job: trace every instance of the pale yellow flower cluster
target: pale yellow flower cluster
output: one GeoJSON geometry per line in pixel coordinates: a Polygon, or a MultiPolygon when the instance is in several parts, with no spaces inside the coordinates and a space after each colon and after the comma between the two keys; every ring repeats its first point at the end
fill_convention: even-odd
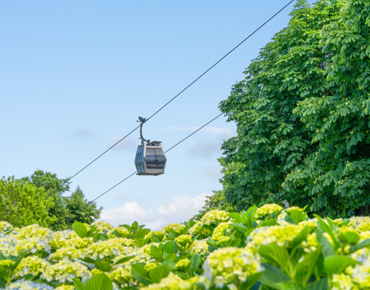
{"type": "Polygon", "coordinates": [[[70,259],[68,260],[81,259],[85,258],[85,249],[80,249],[70,246],[69,247],[61,248],[57,249],[57,251],[49,256],[49,261],[54,262],[56,262],[64,259],[65,258],[70,259]]]}
{"type": "Polygon", "coordinates": [[[175,233],[180,234],[183,230],[185,227],[185,225],[183,224],[174,223],[170,224],[164,227],[162,230],[164,233],[170,233],[172,231],[177,232],[175,233]]]}
{"type": "Polygon", "coordinates": [[[75,232],[71,231],[60,231],[55,233],[49,243],[50,246],[54,248],[74,247],[78,249],[86,248],[87,247],[93,243],[93,239],[91,238],[85,238],[81,239],[75,232]]]}
{"type": "Polygon", "coordinates": [[[84,252],[85,255],[94,259],[102,258],[113,255],[117,256],[122,255],[130,255],[131,252],[132,254],[132,249],[123,245],[125,241],[125,239],[121,238],[115,238],[105,241],[101,241],[94,243],[87,248],[85,254],[84,252]]]}
{"type": "Polygon", "coordinates": [[[44,272],[46,268],[50,266],[49,262],[37,256],[30,256],[23,259],[16,269],[14,275],[16,278],[20,278],[26,275],[30,274],[34,276],[36,276],[44,272]]]}
{"type": "Polygon", "coordinates": [[[265,217],[273,214],[277,214],[281,212],[283,209],[282,207],[276,204],[266,204],[261,207],[257,209],[256,213],[257,217],[265,217]]]}
{"type": "Polygon", "coordinates": [[[108,233],[109,231],[113,229],[113,226],[106,222],[102,221],[96,221],[91,224],[91,228],[93,226],[97,228],[98,232],[104,233],[108,233]]]}
{"type": "Polygon", "coordinates": [[[274,226],[263,228],[259,228],[251,233],[252,242],[257,246],[261,244],[265,245],[267,244],[276,242],[278,245],[283,246],[288,248],[293,240],[303,228],[302,226],[298,225],[292,225],[290,224],[285,226],[274,226]]]}
{"type": "Polygon", "coordinates": [[[206,239],[202,240],[196,240],[191,244],[190,248],[190,252],[191,254],[206,255],[209,253],[207,241],[206,239]]]}
{"type": "Polygon", "coordinates": [[[229,241],[231,237],[228,235],[226,234],[230,234],[231,230],[229,226],[230,223],[228,222],[222,222],[224,223],[220,223],[214,230],[211,239],[217,242],[218,245],[222,245],[221,244],[229,241]]]}
{"type": "Polygon", "coordinates": [[[182,235],[178,236],[175,240],[179,245],[186,246],[187,244],[191,244],[193,242],[192,237],[191,235],[182,235]]]}
{"type": "Polygon", "coordinates": [[[210,254],[204,263],[203,267],[204,271],[204,276],[213,284],[218,288],[222,288],[226,285],[243,282],[245,282],[250,275],[256,274],[264,270],[260,263],[249,249],[227,247],[216,250],[210,254]]]}
{"type": "Polygon", "coordinates": [[[217,224],[228,221],[231,218],[227,215],[229,214],[225,211],[219,210],[216,209],[208,212],[202,217],[201,222],[206,225],[214,224],[218,225],[217,224]]]}
{"type": "Polygon", "coordinates": [[[179,277],[171,273],[167,278],[162,279],[160,283],[156,284],[152,284],[146,287],[140,288],[143,290],[192,290],[195,283],[195,279],[189,281],[183,280],[179,277]]]}
{"type": "Polygon", "coordinates": [[[50,266],[45,269],[44,270],[41,276],[41,278],[46,280],[50,282],[50,281],[55,280],[60,283],[73,282],[73,278],[77,277],[81,279],[81,281],[85,281],[91,277],[91,273],[86,266],[85,266],[80,263],[70,261],[66,259],[61,261],[56,264],[50,266]]]}
{"type": "Polygon", "coordinates": [[[117,227],[115,228],[114,228],[110,230],[107,232],[108,236],[112,235],[114,231],[117,231],[120,235],[124,236],[123,237],[128,235],[129,233],[127,229],[123,227],[117,227]]]}

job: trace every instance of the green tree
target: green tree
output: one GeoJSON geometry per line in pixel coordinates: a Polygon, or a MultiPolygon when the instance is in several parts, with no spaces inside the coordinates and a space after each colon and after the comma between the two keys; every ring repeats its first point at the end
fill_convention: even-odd
{"type": "Polygon", "coordinates": [[[68,178],[63,179],[59,179],[56,174],[49,172],[45,172],[41,170],[36,170],[30,177],[26,177],[19,179],[23,183],[29,183],[34,185],[38,188],[43,188],[48,196],[52,198],[55,205],[49,209],[49,217],[56,217],[55,222],[52,226],[58,224],[57,228],[55,228],[60,230],[68,228],[68,224],[64,221],[69,213],[64,203],[63,194],[69,191],[70,187],[70,183],[68,178]],[[63,220],[64,222],[58,223],[63,220]]]}
{"type": "Polygon", "coordinates": [[[309,155],[301,166],[295,168],[286,179],[284,187],[287,192],[295,192],[299,189],[303,194],[312,197],[310,207],[311,211],[334,216],[369,215],[370,195],[370,33],[370,2],[361,0],[341,1],[344,5],[335,21],[324,26],[321,32],[321,40],[322,52],[331,57],[326,66],[326,72],[329,91],[317,96],[306,98],[298,103],[294,112],[311,132],[311,140],[316,149],[309,155]]]}
{"type": "Polygon", "coordinates": [[[3,177],[0,181],[0,221],[6,221],[17,227],[26,226],[35,223],[39,224],[41,226],[48,227],[56,220],[48,215],[48,210],[54,205],[52,199],[48,196],[43,188],[38,188],[34,185],[27,183],[22,183],[12,177],[7,178],[3,177]]]}
{"type": "Polygon", "coordinates": [[[76,221],[78,222],[90,224],[100,217],[100,214],[103,208],[102,207],[98,208],[95,202],[89,203],[79,185],[74,192],[69,197],[65,197],[65,204],[67,209],[69,213],[67,220],[68,225],[72,225],[76,221]]]}
{"type": "Polygon", "coordinates": [[[225,174],[222,181],[227,199],[240,210],[255,204],[260,205],[271,202],[281,203],[285,198],[291,205],[308,206],[309,211],[332,216],[343,215],[351,215],[362,206],[369,204],[369,190],[370,165],[368,145],[369,119],[368,109],[370,105],[368,92],[369,76],[369,2],[358,0],[320,0],[311,5],[302,0],[297,2],[291,16],[288,26],[276,34],[271,42],[262,49],[257,59],[253,61],[245,71],[246,78],[233,86],[231,94],[227,100],[221,102],[220,109],[228,116],[228,120],[236,122],[238,135],[223,143],[224,156],[219,159],[225,174]]]}

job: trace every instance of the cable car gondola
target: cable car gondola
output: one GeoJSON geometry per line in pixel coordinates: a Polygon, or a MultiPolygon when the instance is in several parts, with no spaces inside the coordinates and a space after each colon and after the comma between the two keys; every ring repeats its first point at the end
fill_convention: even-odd
{"type": "Polygon", "coordinates": [[[148,119],[140,117],[138,122],[141,122],[140,129],[140,135],[141,143],[138,147],[135,158],[135,165],[137,169],[137,175],[149,175],[156,176],[164,173],[166,162],[166,158],[165,154],[161,145],[161,141],[152,141],[144,139],[142,133],[142,129],[143,125],[148,119]]]}

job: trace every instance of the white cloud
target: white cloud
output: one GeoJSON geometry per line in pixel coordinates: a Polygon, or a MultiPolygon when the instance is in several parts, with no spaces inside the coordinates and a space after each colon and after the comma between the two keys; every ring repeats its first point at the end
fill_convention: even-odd
{"type": "Polygon", "coordinates": [[[80,129],[76,130],[73,134],[73,136],[83,138],[89,138],[94,137],[94,133],[93,133],[87,129],[80,129]]]}
{"type": "Polygon", "coordinates": [[[110,223],[115,226],[122,224],[130,224],[136,220],[139,224],[145,224],[147,228],[154,230],[158,230],[170,223],[178,223],[183,222],[189,219],[199,212],[199,211],[205,203],[205,197],[210,193],[203,193],[195,197],[183,196],[173,196],[171,201],[164,204],[153,210],[145,210],[136,202],[125,203],[123,207],[117,209],[105,210],[102,211],[100,219],[110,223]]]}
{"type": "MultiPolygon", "coordinates": [[[[114,146],[112,145],[116,144],[119,140],[120,142],[112,148],[116,150],[121,150],[129,148],[133,148],[135,146],[135,142],[132,138],[128,137],[127,137],[121,141],[120,140],[124,137],[116,136],[115,136],[110,139],[110,145],[108,146],[114,146]]],[[[139,144],[139,142],[136,143],[139,144]]]]}

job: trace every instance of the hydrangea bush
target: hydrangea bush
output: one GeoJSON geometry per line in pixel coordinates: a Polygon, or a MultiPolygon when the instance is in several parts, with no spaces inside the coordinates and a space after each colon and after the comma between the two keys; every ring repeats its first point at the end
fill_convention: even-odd
{"type": "Polygon", "coordinates": [[[209,211],[202,220],[168,225],[160,231],[152,231],[135,222],[131,225],[122,225],[115,228],[105,222],[99,221],[90,225],[75,223],[70,231],[52,231],[34,224],[20,229],[5,222],[0,223],[0,288],[11,289],[103,290],[138,289],[171,289],[194,290],[230,289],[263,290],[276,289],[284,290],[295,289],[299,290],[330,289],[370,289],[370,219],[366,217],[355,217],[348,219],[324,219],[318,216],[309,220],[304,208],[293,207],[286,210],[275,204],[268,204],[260,208],[254,207],[239,213],[229,213],[218,210],[209,211]]]}

